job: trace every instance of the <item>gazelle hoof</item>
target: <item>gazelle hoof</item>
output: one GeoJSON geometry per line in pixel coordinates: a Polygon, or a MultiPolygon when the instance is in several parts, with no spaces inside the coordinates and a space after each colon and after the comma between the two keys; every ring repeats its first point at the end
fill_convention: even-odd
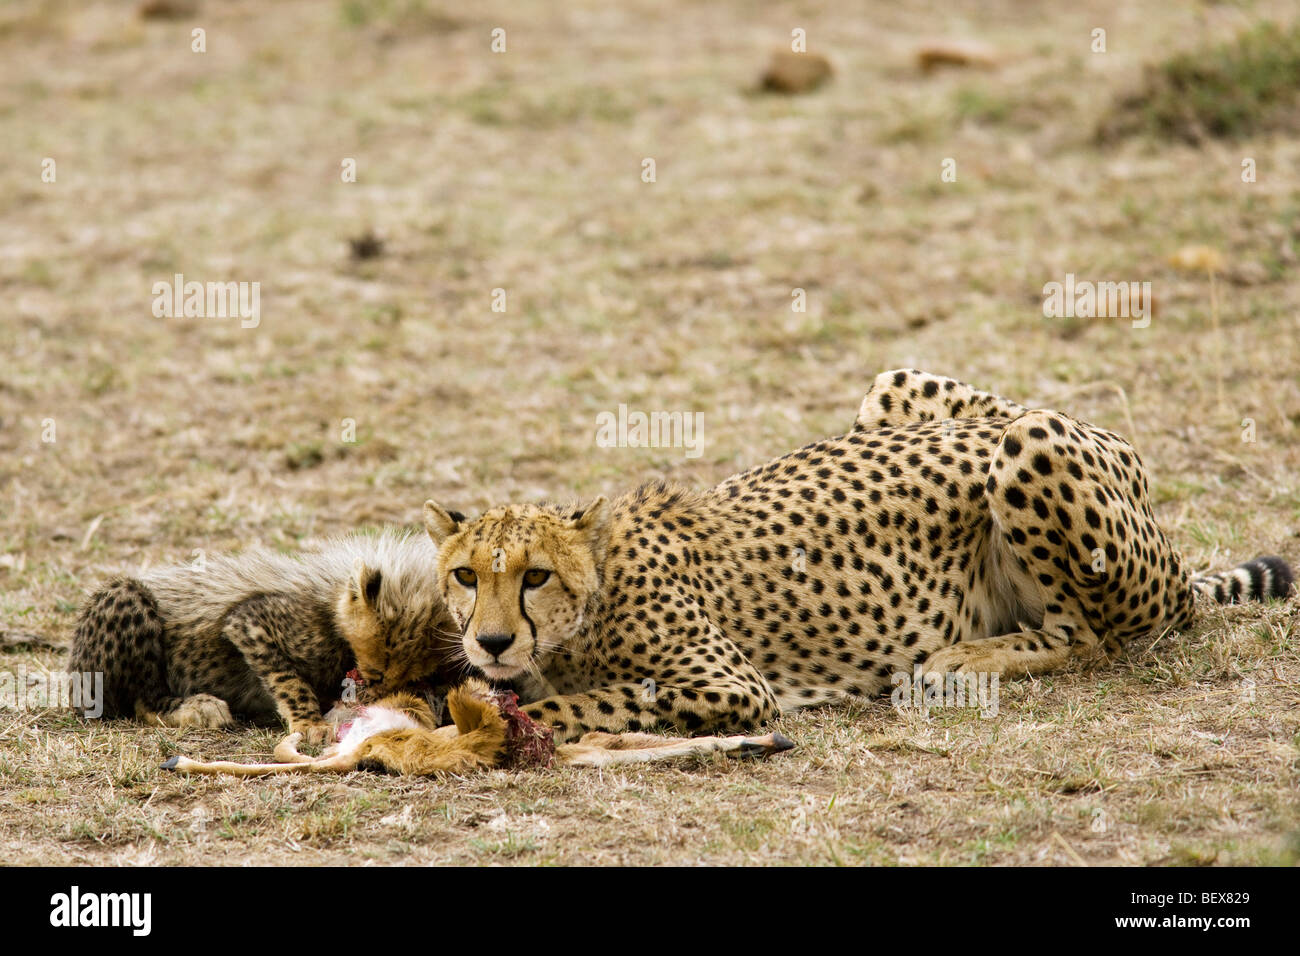
{"type": "Polygon", "coordinates": [[[771,754],[793,749],[795,745],[793,741],[778,732],[763,737],[746,739],[742,744],[738,752],[739,756],[747,758],[756,757],[765,757],[771,754]]]}

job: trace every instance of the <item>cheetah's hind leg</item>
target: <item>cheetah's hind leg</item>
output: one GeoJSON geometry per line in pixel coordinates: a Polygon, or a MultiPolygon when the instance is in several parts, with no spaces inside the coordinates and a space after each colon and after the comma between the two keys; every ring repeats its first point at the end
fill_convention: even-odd
{"type": "Polygon", "coordinates": [[[1007,557],[995,571],[996,585],[1015,593],[1019,607],[1041,608],[1041,622],[1035,628],[953,644],[934,653],[923,666],[930,672],[948,671],[1033,674],[1059,668],[1072,658],[1120,652],[1128,639],[1168,627],[1182,627],[1190,618],[1193,596],[1176,554],[1155,522],[1148,499],[1147,480],[1136,451],[1121,437],[1048,410],[1031,411],[1008,425],[991,460],[985,491],[994,526],[992,546],[1007,557]]]}
{"type": "Polygon", "coordinates": [[[136,703],[136,716],[143,722],[157,726],[205,729],[217,729],[231,725],[234,721],[228,705],[225,701],[212,695],[200,693],[184,698],[169,698],[155,709],[150,709],[141,700],[136,703]]]}

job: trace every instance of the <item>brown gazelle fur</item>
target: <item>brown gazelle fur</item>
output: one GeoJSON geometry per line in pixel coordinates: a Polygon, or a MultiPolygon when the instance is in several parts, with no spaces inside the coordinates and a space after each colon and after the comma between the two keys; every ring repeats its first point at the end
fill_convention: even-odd
{"type": "MultiPolygon", "coordinates": [[[[373,706],[404,714],[415,726],[384,730],[366,737],[354,746],[336,745],[317,758],[302,755],[296,749],[301,737],[295,733],[282,740],[275,750],[276,763],[198,762],[177,755],[162,765],[164,769],[200,774],[220,774],[251,777],[282,773],[344,773],[359,769],[375,768],[407,775],[427,776],[445,773],[458,774],[501,766],[506,760],[507,721],[488,696],[488,688],[480,681],[470,681],[452,690],[446,701],[455,726],[437,727],[426,702],[409,694],[394,695],[373,706]]],[[[724,752],[745,756],[764,756],[792,748],[794,744],[778,732],[758,737],[667,738],[645,733],[610,734],[594,732],[571,744],[559,744],[555,749],[555,764],[563,766],[601,766],[658,761],[685,756],[724,752]]]]}

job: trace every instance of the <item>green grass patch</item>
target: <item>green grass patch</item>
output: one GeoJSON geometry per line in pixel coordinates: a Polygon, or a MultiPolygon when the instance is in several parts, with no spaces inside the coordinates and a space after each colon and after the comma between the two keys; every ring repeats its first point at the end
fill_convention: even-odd
{"type": "Polygon", "coordinates": [[[1175,54],[1161,63],[1147,66],[1141,88],[1120,98],[1113,113],[1098,128],[1098,138],[1103,141],[1139,134],[1198,143],[1210,138],[1238,138],[1268,129],[1300,129],[1300,22],[1285,29],[1267,21],[1245,31],[1230,42],[1175,54]]]}

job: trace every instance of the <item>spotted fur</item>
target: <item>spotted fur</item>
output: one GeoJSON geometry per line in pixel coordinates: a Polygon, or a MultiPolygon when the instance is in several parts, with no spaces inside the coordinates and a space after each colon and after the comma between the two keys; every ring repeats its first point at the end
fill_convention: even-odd
{"type": "Polygon", "coordinates": [[[1119,650],[1130,638],[1191,622],[1196,591],[1256,598],[1287,595],[1292,578],[1281,559],[1261,559],[1225,576],[1190,577],[1152,514],[1143,464],[1124,438],[1055,411],[1032,410],[950,379],[902,369],[878,376],[850,433],[815,443],[700,492],[654,483],[610,503],[600,498],[580,512],[556,506],[510,505],[492,508],[474,521],[459,520],[433,502],[426,504],[426,529],[440,545],[437,575],[470,661],[496,677],[535,671],[553,691],[525,709],[569,741],[588,731],[621,732],[663,724],[692,733],[745,729],[786,709],[882,691],[898,672],[984,671],[1023,674],[1053,669],[1080,655],[1119,650]]]}
{"type": "Polygon", "coordinates": [[[436,560],[436,549],[425,536],[392,531],[377,536],[353,535],[327,542],[318,551],[289,556],[262,549],[208,559],[203,567],[180,565],[111,580],[85,603],[76,628],[70,667],[77,672],[102,672],[105,676],[105,716],[128,716],[172,726],[220,727],[237,715],[260,721],[282,720],[289,729],[317,742],[330,733],[321,707],[338,699],[347,673],[355,666],[365,681],[363,695],[375,696],[423,681],[451,683],[448,665],[456,632],[428,575],[436,560]]]}

